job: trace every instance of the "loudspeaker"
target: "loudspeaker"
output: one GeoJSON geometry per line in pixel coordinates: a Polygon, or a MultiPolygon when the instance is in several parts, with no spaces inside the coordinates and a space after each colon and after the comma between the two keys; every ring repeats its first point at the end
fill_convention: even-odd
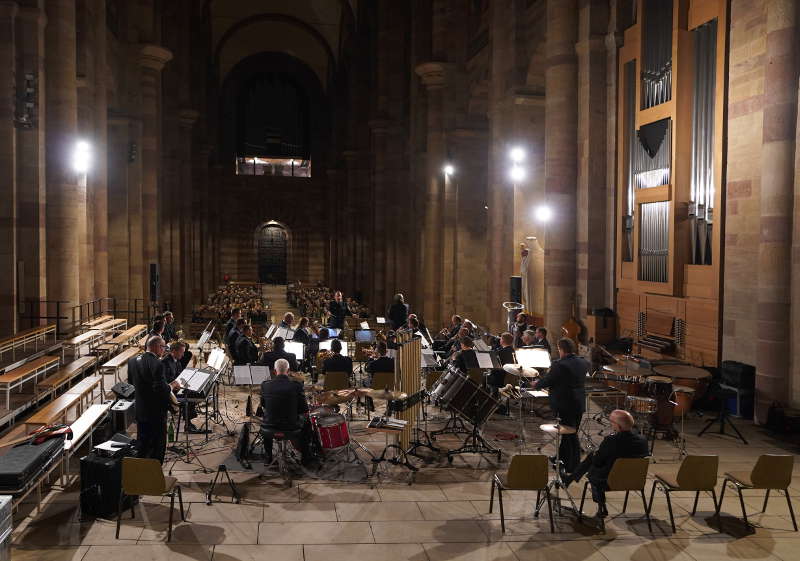
{"type": "Polygon", "coordinates": [[[134,398],[135,392],[135,387],[129,383],[120,382],[115,384],[111,389],[117,398],[122,399],[130,400],[134,398]]]}
{"type": "Polygon", "coordinates": [[[150,288],[149,293],[151,302],[155,302],[159,301],[160,297],[160,285],[159,268],[157,263],[151,263],[149,270],[149,286],[150,288]]]}
{"type": "Polygon", "coordinates": [[[519,276],[510,276],[510,282],[509,301],[518,303],[522,303],[522,278],[519,276]]]}

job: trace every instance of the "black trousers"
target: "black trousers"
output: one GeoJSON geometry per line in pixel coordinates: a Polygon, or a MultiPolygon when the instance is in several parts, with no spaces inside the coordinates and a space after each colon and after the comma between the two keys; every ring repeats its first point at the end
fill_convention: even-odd
{"type": "MultiPolygon", "coordinates": [[[[572,473],[577,467],[580,462],[580,444],[577,432],[574,434],[568,434],[562,435],[559,450],[560,459],[563,463],[564,469],[567,473],[572,473]]],[[[561,425],[579,429],[583,412],[579,409],[571,409],[567,410],[558,410],[561,425]]]]}
{"type": "MultiPolygon", "coordinates": [[[[593,502],[600,504],[605,504],[605,493],[608,487],[607,483],[607,479],[599,477],[594,477],[590,473],[589,478],[593,502]]],[[[588,454],[586,458],[578,464],[576,468],[572,473],[572,478],[576,481],[580,480],[583,476],[590,472],[594,456],[594,452],[588,454]]]]}
{"type": "MultiPolygon", "coordinates": [[[[305,420],[300,428],[300,433],[299,438],[293,439],[291,441],[295,448],[299,450],[301,454],[301,461],[304,463],[308,462],[311,458],[310,448],[309,447],[311,439],[311,424],[305,420]]],[[[273,439],[271,438],[263,437],[264,449],[268,461],[272,459],[273,439]]],[[[288,430],[298,430],[296,429],[285,429],[288,430]]]]}
{"type": "Polygon", "coordinates": [[[163,464],[166,450],[167,436],[167,419],[165,417],[151,421],[137,421],[137,432],[138,454],[139,458],[151,458],[156,459],[163,464]]]}

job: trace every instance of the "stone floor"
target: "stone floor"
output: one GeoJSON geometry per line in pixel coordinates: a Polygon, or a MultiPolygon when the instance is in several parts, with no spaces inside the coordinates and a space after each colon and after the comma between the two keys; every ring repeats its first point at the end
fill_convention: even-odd
{"type": "MultiPolygon", "coordinates": [[[[361,483],[343,483],[304,477],[285,489],[279,477],[249,472],[232,473],[244,500],[233,505],[227,486],[218,487],[217,501],[208,507],[203,496],[213,475],[199,472],[197,464],[175,463],[187,506],[187,521],[176,523],[171,543],[165,543],[169,503],[152,497],[143,498],[134,519],[124,518],[120,540],[114,538],[115,524],[109,520],[80,521],[77,484],[64,490],[57,486],[48,494],[38,515],[29,502],[16,514],[12,553],[14,560],[97,561],[212,559],[220,561],[267,559],[271,561],[330,561],[362,559],[430,561],[480,560],[523,561],[632,559],[640,561],[743,559],[796,561],[800,547],[800,533],[793,532],[785,499],[774,494],[766,514],[760,514],[762,493],[748,492],[745,500],[755,526],[747,529],[737,518],[741,508],[733,495],[727,493],[720,525],[712,518],[712,499],[702,497],[696,516],[690,516],[692,494],[674,498],[677,532],[672,535],[663,495],[657,495],[653,509],[653,533],[648,532],[640,501],[632,497],[626,514],[621,514],[623,494],[609,495],[610,516],[604,533],[592,519],[580,524],[573,516],[556,517],[556,533],[550,533],[547,514],[533,518],[533,494],[522,492],[506,494],[507,532],[501,533],[498,511],[489,514],[489,479],[496,469],[505,470],[508,458],[522,449],[512,441],[497,440],[499,434],[518,431],[519,422],[495,416],[483,434],[505,452],[500,466],[489,456],[462,455],[449,466],[444,456],[416,462],[421,468],[410,486],[406,469],[392,466],[361,483]]],[[[736,421],[750,443],[746,446],[731,437],[714,434],[695,437],[703,420],[693,416],[686,423],[688,453],[719,453],[721,471],[749,469],[759,454],[797,452],[746,421],[736,421]]],[[[212,468],[229,456],[235,439],[217,425],[208,445],[199,443],[201,461],[212,468]]],[[[669,442],[657,441],[651,472],[676,470],[679,460],[677,449],[669,442]]],[[[244,412],[246,396],[227,387],[221,400],[231,429],[244,412]]],[[[537,426],[543,421],[530,416],[526,421],[527,453],[537,453],[537,446],[544,444],[543,453],[552,453],[552,447],[537,426]]],[[[364,431],[363,422],[352,422],[351,434],[377,453],[383,448],[384,437],[364,431]]],[[[800,470],[796,470],[791,492],[800,508],[800,470]]],[[[444,448],[456,448],[458,440],[447,435],[436,442],[444,448]]],[[[586,512],[593,515],[595,506],[588,500],[586,512]]],[[[581,490],[574,484],[569,491],[578,496],[581,490]]],[[[596,443],[600,440],[595,427],[592,434],[596,443]]]]}

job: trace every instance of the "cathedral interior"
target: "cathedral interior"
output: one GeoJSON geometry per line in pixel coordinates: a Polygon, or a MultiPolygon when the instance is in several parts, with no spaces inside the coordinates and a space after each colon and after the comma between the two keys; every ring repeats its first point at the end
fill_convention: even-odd
{"type": "Polygon", "coordinates": [[[0,520],[0,559],[254,559],[334,561],[360,555],[391,561],[574,559],[608,560],[795,559],[800,540],[791,498],[800,495],[800,471],[791,469],[800,444],[800,284],[800,2],[788,0],[0,0],[0,520]],[[632,431],[650,443],[640,486],[633,471],[603,480],[609,499],[600,499],[590,470],[591,495],[564,456],[567,441],[591,464],[609,449],[605,439],[632,431]],[[269,432],[269,385],[286,379],[269,355],[283,350],[295,352],[288,379],[299,384],[311,449],[269,432]],[[159,365],[157,379],[184,384],[167,415],[146,419],[150,356],[167,359],[175,348],[180,368],[210,376],[203,385],[159,365]],[[98,445],[118,433],[135,438],[130,459],[164,463],[154,477],[136,479],[122,454],[107,455],[117,474],[98,484],[98,445]],[[582,362],[578,420],[573,423],[557,387],[572,359],[582,362]],[[485,416],[472,401],[460,406],[452,375],[492,407],[485,416]],[[329,336],[351,363],[343,386],[332,383],[339,370],[329,336]],[[155,422],[167,456],[141,452],[155,422]],[[394,375],[383,385],[370,365],[390,356],[394,375]],[[341,418],[342,441],[329,442],[328,420],[341,418]],[[18,470],[22,453],[38,454],[43,464],[18,470]],[[182,487],[180,515],[164,497],[182,487]],[[375,420],[406,422],[403,429],[371,427],[375,420]],[[502,359],[506,331],[516,358],[502,359]],[[116,412],[124,401],[136,404],[135,413],[116,412]],[[542,456],[543,484],[532,475],[542,456]],[[264,448],[257,463],[244,456],[264,448]]]}

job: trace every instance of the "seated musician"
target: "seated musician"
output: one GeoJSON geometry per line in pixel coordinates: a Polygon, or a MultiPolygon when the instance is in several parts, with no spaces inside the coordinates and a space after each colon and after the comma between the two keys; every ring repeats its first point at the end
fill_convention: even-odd
{"type": "Polygon", "coordinates": [[[339,353],[342,349],[342,344],[340,340],[334,339],[331,343],[331,350],[334,354],[323,361],[322,372],[324,374],[329,371],[332,372],[345,372],[351,377],[353,373],[352,359],[348,356],[344,356],[339,353]]]}
{"type": "Polygon", "coordinates": [[[521,340],[522,344],[519,348],[532,348],[536,339],[536,333],[534,329],[529,329],[523,332],[521,340]]]}
{"type": "Polygon", "coordinates": [[[593,501],[598,504],[597,517],[604,517],[609,514],[606,506],[605,493],[608,487],[608,476],[616,459],[621,458],[642,458],[650,455],[647,440],[640,434],[633,432],[634,418],[629,412],[622,410],[615,410],[610,413],[609,418],[613,433],[605,437],[597,450],[589,454],[577,467],[573,472],[564,478],[565,485],[579,481],[587,472],[591,488],[593,501]]]}
{"type": "Polygon", "coordinates": [[[415,317],[409,316],[404,327],[398,332],[409,333],[413,336],[419,329],[419,320],[415,317]]]}
{"type": "MultiPolygon", "coordinates": [[[[174,314],[170,311],[166,311],[163,315],[165,324],[162,336],[167,344],[169,344],[174,341],[178,340],[178,338],[175,326],[174,314]]],[[[185,349],[181,361],[184,369],[190,363],[193,357],[192,353],[188,349],[188,345],[185,345],[185,349]]]]}
{"type": "MultiPolygon", "coordinates": [[[[279,359],[275,361],[275,376],[261,384],[261,396],[264,409],[263,426],[270,429],[289,431],[301,431],[300,436],[292,441],[293,445],[301,451],[303,465],[308,465],[311,459],[309,448],[310,434],[310,429],[305,417],[308,407],[301,382],[291,379],[287,376],[290,366],[286,359],[279,359]]],[[[266,463],[272,463],[272,439],[264,436],[264,444],[266,463]]]]}
{"type": "Polygon", "coordinates": [[[456,337],[449,341],[445,349],[446,358],[451,359],[460,348],[460,343],[461,339],[465,337],[469,337],[469,329],[464,325],[459,331],[456,337]]]}
{"type": "Polygon", "coordinates": [[[433,345],[433,341],[430,340],[430,336],[424,323],[416,314],[412,313],[408,317],[408,322],[411,322],[412,319],[416,321],[416,327],[413,332],[419,331],[429,344],[433,345]]]}
{"type": "Polygon", "coordinates": [[[287,361],[292,372],[298,371],[298,365],[296,357],[293,353],[285,352],[285,340],[281,337],[275,337],[272,342],[273,350],[263,353],[257,363],[260,365],[267,366],[273,374],[275,370],[275,364],[278,360],[283,359],[287,361]]]}
{"type": "MultiPolygon", "coordinates": [[[[187,345],[181,341],[175,341],[169,347],[169,352],[160,360],[164,366],[165,381],[169,384],[177,380],[180,374],[185,368],[183,358],[187,345]]],[[[185,422],[186,430],[191,434],[204,434],[211,431],[199,429],[190,421],[197,417],[195,402],[189,402],[187,405],[187,418],[185,422]]],[[[175,387],[172,392],[176,392],[181,388],[175,387]]]]}
{"type": "Polygon", "coordinates": [[[468,336],[464,336],[459,339],[460,350],[453,355],[453,362],[455,366],[459,368],[462,372],[466,374],[470,368],[479,368],[478,358],[475,350],[474,349],[474,342],[472,338],[468,336]]]}
{"type": "Polygon", "coordinates": [[[535,348],[543,348],[547,350],[548,354],[552,354],[551,346],[547,338],[547,329],[543,327],[536,328],[534,337],[530,345],[535,348]]]}
{"type": "Polygon", "coordinates": [[[236,358],[234,364],[239,365],[255,364],[258,359],[258,350],[253,340],[253,330],[251,325],[244,325],[241,335],[236,339],[235,348],[235,354],[236,358]]]}
{"type": "Polygon", "coordinates": [[[334,300],[329,302],[328,311],[330,314],[328,321],[328,327],[339,329],[344,329],[344,320],[346,316],[350,316],[352,315],[348,307],[347,303],[343,301],[342,294],[340,291],[336,291],[334,295],[334,300]]]}
{"type": "Polygon", "coordinates": [[[529,330],[536,328],[530,321],[528,314],[524,312],[520,312],[516,317],[516,321],[512,327],[515,342],[514,344],[515,348],[519,348],[525,346],[523,339],[524,333],[529,330]]]}
{"type": "Polygon", "coordinates": [[[155,337],[159,337],[163,339],[163,334],[165,327],[165,323],[163,317],[159,315],[154,321],[153,324],[152,329],[148,332],[146,340],[144,345],[145,349],[149,348],[148,346],[151,339],[155,337]]]}
{"type": "Polygon", "coordinates": [[[293,329],[294,318],[294,314],[291,312],[287,312],[284,316],[282,320],[279,325],[279,328],[293,329]]]}
{"type": "MultiPolygon", "coordinates": [[[[501,366],[508,364],[514,364],[515,362],[513,343],[514,339],[510,332],[503,332],[499,338],[500,347],[497,351],[497,356],[501,366]]],[[[505,371],[501,368],[492,370],[488,378],[487,382],[492,388],[494,395],[501,387],[505,386],[505,371]]]]}
{"type": "Polygon", "coordinates": [[[394,372],[394,359],[387,356],[387,347],[385,342],[379,341],[376,346],[377,357],[368,361],[365,368],[369,375],[369,379],[364,381],[366,386],[371,386],[372,379],[372,375],[377,372],[394,372]]]}
{"type": "Polygon", "coordinates": [[[309,318],[305,317],[302,317],[299,322],[296,329],[292,340],[302,343],[308,347],[311,343],[312,338],[311,331],[309,325],[309,318]]]}
{"type": "Polygon", "coordinates": [[[447,347],[455,336],[459,333],[463,321],[460,315],[454,314],[451,318],[451,322],[449,327],[444,328],[434,337],[433,348],[436,351],[445,351],[447,347]]]}
{"type": "Polygon", "coordinates": [[[567,473],[573,472],[580,460],[580,445],[577,433],[585,407],[585,380],[590,367],[589,363],[581,357],[576,356],[576,343],[571,339],[565,337],[558,340],[558,349],[560,358],[554,361],[546,374],[534,382],[532,386],[534,390],[549,389],[549,397],[550,405],[556,415],[560,420],[561,425],[575,431],[561,436],[559,456],[567,473]]]}
{"type": "Polygon", "coordinates": [[[229,353],[236,364],[237,359],[236,352],[236,344],[243,331],[246,324],[246,320],[242,318],[238,318],[234,327],[228,334],[225,341],[229,353]]]}

